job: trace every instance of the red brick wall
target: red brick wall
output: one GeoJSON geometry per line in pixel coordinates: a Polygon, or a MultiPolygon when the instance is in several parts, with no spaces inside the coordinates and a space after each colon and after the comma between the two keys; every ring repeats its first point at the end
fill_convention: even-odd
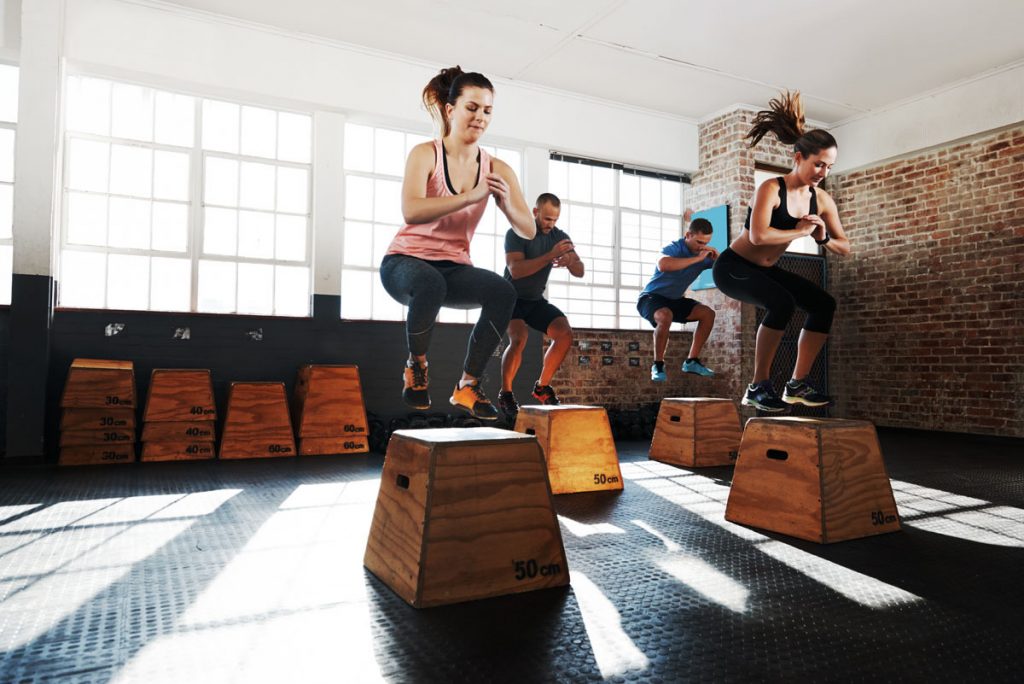
{"type": "Polygon", "coordinates": [[[839,303],[830,358],[832,388],[839,401],[835,415],[868,419],[882,425],[1024,437],[1024,126],[1019,126],[831,179],[831,188],[855,253],[847,259],[830,258],[831,288],[839,303]]]}

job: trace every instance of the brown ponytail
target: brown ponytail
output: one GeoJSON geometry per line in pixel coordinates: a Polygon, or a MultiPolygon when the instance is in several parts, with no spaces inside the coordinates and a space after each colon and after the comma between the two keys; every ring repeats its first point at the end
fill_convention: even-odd
{"type": "Polygon", "coordinates": [[[464,72],[459,65],[449,68],[445,68],[432,78],[422,91],[422,102],[438,125],[441,131],[441,137],[446,137],[450,132],[450,123],[447,116],[445,105],[455,103],[466,87],[478,87],[490,90],[493,94],[494,88],[490,81],[482,74],[475,72],[464,72]]]}
{"type": "Polygon", "coordinates": [[[837,143],[831,134],[821,129],[804,130],[805,122],[804,110],[799,91],[791,93],[787,90],[769,101],[769,109],[760,111],[756,114],[753,125],[745,137],[751,139],[750,147],[755,147],[766,134],[772,133],[785,145],[794,145],[794,149],[806,157],[832,147],[837,147],[837,143]]]}

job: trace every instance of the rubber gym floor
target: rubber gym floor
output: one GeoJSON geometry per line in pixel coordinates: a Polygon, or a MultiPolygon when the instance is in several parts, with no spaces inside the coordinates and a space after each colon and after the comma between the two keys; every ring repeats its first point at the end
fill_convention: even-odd
{"type": "Polygon", "coordinates": [[[0,682],[452,682],[1019,681],[1024,657],[1024,483],[1020,441],[882,429],[879,436],[903,525],[900,532],[821,546],[729,523],[722,518],[733,469],[684,469],[649,461],[645,442],[618,443],[624,491],[555,496],[572,586],[424,610],[411,608],[361,566],[384,455],[64,468],[4,469],[0,478],[0,682]]]}

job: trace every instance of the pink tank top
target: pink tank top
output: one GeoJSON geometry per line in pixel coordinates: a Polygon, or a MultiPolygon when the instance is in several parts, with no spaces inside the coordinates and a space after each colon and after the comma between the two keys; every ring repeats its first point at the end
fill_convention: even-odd
{"type": "MultiPolygon", "coordinates": [[[[422,224],[407,224],[400,229],[390,245],[387,254],[401,254],[431,261],[447,260],[471,266],[470,242],[486,207],[489,195],[482,200],[431,222],[422,224]]],[[[435,166],[427,181],[426,198],[455,196],[446,182],[444,155],[441,140],[434,140],[435,156],[435,166]]],[[[482,182],[485,175],[491,172],[491,161],[487,152],[480,147],[480,167],[478,183],[482,182]]]]}

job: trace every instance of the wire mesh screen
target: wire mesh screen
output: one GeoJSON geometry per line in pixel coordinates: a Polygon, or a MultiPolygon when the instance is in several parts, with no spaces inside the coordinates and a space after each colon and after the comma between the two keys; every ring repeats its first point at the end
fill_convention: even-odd
{"type": "MultiPolygon", "coordinates": [[[[784,385],[791,377],[796,362],[798,337],[806,318],[806,313],[797,309],[787,327],[774,360],[771,371],[771,381],[780,394],[784,385]]],[[[790,254],[786,253],[780,259],[777,265],[785,270],[798,275],[827,290],[827,271],[825,258],[821,256],[790,254]]],[[[811,385],[824,393],[829,394],[828,375],[828,358],[829,346],[827,342],[814,364],[808,377],[811,385]]],[[[830,417],[829,407],[813,408],[794,404],[790,413],[796,415],[823,417],[830,417]]],[[[766,314],[766,309],[758,307],[755,312],[758,327],[766,314]]]]}

